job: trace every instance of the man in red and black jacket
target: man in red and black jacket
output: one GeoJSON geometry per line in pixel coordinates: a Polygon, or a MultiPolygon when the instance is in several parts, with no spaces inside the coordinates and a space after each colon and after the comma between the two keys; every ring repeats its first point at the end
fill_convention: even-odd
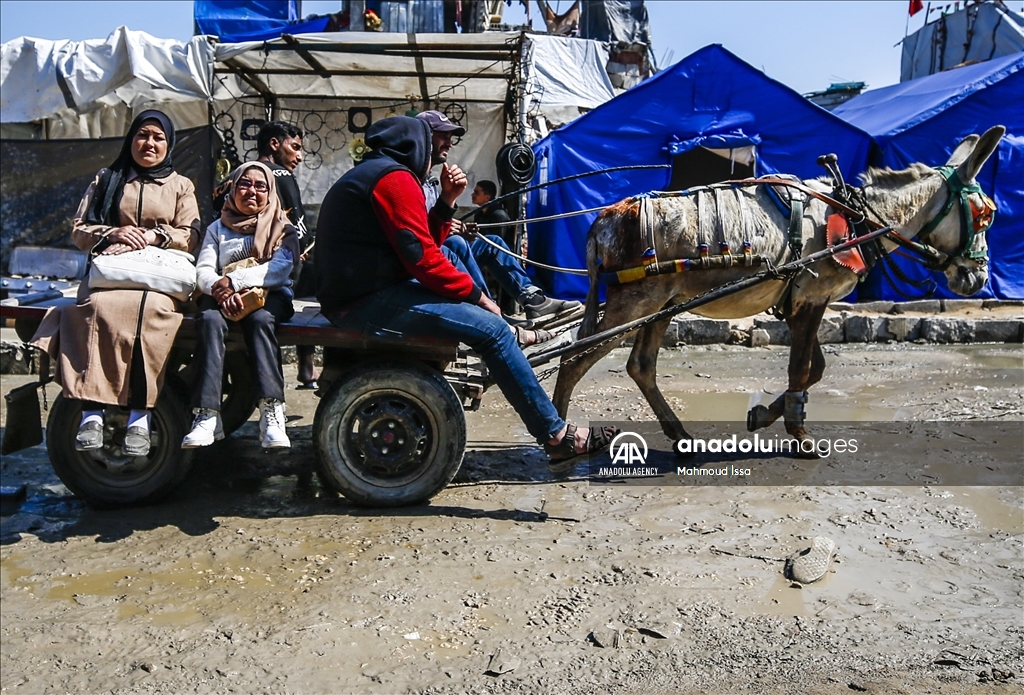
{"type": "Polygon", "coordinates": [[[571,470],[570,458],[599,449],[611,440],[608,431],[579,429],[564,422],[558,415],[521,351],[512,328],[502,319],[499,307],[440,249],[450,229],[454,200],[464,191],[468,181],[460,170],[446,167],[441,174],[441,198],[428,214],[421,185],[430,170],[431,130],[423,120],[400,116],[379,120],[368,129],[366,143],[373,151],[334,184],[323,200],[317,226],[317,294],[323,314],[337,326],[371,335],[398,337],[403,335],[447,338],[466,343],[480,354],[500,389],[538,442],[544,443],[557,473],[571,470]]]}

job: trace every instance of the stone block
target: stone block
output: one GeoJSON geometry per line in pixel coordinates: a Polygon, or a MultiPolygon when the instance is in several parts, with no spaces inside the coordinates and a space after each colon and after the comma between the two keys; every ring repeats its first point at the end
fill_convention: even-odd
{"type": "Polygon", "coordinates": [[[824,317],[818,330],[818,339],[820,344],[826,344],[843,343],[845,340],[845,334],[844,323],[842,317],[832,316],[824,317]]]}
{"type": "Polygon", "coordinates": [[[940,317],[924,317],[921,322],[920,337],[929,342],[949,344],[974,342],[975,337],[975,320],[967,319],[940,317]]]}
{"type": "Polygon", "coordinates": [[[771,344],[778,345],[791,345],[791,336],[788,325],[783,321],[772,318],[755,318],[753,327],[765,330],[769,335],[771,344]]]}
{"type": "Polygon", "coordinates": [[[943,312],[952,312],[969,309],[979,309],[983,308],[985,300],[979,299],[941,299],[940,302],[943,312]]]}
{"type": "Polygon", "coordinates": [[[873,313],[889,313],[892,309],[895,303],[892,301],[872,301],[868,302],[858,303],[852,306],[852,310],[860,312],[873,313]]]}
{"type": "Polygon", "coordinates": [[[988,342],[1019,343],[1024,342],[1024,320],[1018,319],[1005,320],[993,319],[977,319],[974,323],[975,331],[974,342],[988,342]]]}
{"type": "Polygon", "coordinates": [[[920,317],[902,316],[891,316],[887,318],[887,330],[894,340],[899,341],[912,341],[920,338],[920,325],[922,320],[920,317]]]}
{"type": "Polygon", "coordinates": [[[731,328],[728,320],[699,318],[681,320],[676,323],[679,344],[702,345],[726,343],[729,337],[731,328]]]}
{"type": "Polygon", "coordinates": [[[1012,300],[1000,299],[987,299],[983,301],[983,308],[987,309],[1010,306],[1013,307],[1019,307],[1024,306],[1024,300],[1010,299],[1012,300]]]}
{"type": "Polygon", "coordinates": [[[887,317],[881,316],[868,316],[856,314],[847,314],[844,321],[844,331],[846,342],[855,343],[884,342],[895,338],[887,329],[887,317]]]}
{"type": "Polygon", "coordinates": [[[667,328],[662,340],[662,347],[675,347],[679,342],[679,333],[676,321],[672,321],[667,328]]]}
{"type": "Polygon", "coordinates": [[[943,310],[941,300],[935,299],[931,300],[916,300],[898,303],[898,305],[902,311],[901,313],[909,312],[928,313],[939,313],[943,310]]]}
{"type": "Polygon", "coordinates": [[[754,328],[750,330],[749,339],[749,347],[753,348],[766,347],[770,344],[770,336],[767,330],[760,328],[754,328]]]}
{"type": "Polygon", "coordinates": [[[828,305],[828,308],[834,311],[842,312],[843,311],[852,311],[857,309],[857,305],[846,302],[834,302],[828,305]]]}

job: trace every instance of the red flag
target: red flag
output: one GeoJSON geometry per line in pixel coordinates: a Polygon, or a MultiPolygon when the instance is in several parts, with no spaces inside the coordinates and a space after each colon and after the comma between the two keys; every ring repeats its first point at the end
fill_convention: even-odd
{"type": "Polygon", "coordinates": [[[924,9],[924,5],[923,0],[910,0],[909,5],[909,15],[912,16],[923,9],[924,9]]]}

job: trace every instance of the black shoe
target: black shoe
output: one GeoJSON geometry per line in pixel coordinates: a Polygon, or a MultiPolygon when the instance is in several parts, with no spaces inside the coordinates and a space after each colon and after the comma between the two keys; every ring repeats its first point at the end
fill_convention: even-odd
{"type": "Polygon", "coordinates": [[[131,456],[144,456],[148,455],[151,447],[150,434],[148,430],[138,426],[132,426],[127,429],[122,450],[123,453],[131,456]]]}
{"type": "Polygon", "coordinates": [[[87,422],[80,427],[76,436],[75,445],[76,450],[81,451],[86,451],[98,449],[103,447],[103,424],[95,420],[92,420],[87,422]]]}
{"type": "Polygon", "coordinates": [[[583,306],[582,302],[571,300],[562,300],[544,297],[543,301],[536,304],[526,304],[525,311],[527,318],[539,326],[551,321],[568,317],[583,312],[583,306]]]}

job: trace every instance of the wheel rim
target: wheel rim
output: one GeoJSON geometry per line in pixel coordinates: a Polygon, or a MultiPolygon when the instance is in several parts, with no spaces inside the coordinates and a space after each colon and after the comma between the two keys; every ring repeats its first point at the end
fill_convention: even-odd
{"type": "Polygon", "coordinates": [[[93,480],[107,487],[126,488],[139,485],[158,472],[164,452],[162,450],[163,438],[162,434],[166,429],[165,424],[157,411],[151,411],[150,434],[150,452],[145,456],[132,456],[123,452],[122,448],[127,429],[128,412],[120,409],[107,410],[104,415],[104,446],[99,449],[75,452],[83,462],[81,469],[93,480]]]}
{"type": "Polygon", "coordinates": [[[422,401],[408,393],[390,389],[369,392],[356,400],[347,408],[340,421],[338,443],[345,464],[357,475],[365,481],[378,486],[393,487],[406,484],[422,474],[436,453],[438,424],[422,401]]]}

